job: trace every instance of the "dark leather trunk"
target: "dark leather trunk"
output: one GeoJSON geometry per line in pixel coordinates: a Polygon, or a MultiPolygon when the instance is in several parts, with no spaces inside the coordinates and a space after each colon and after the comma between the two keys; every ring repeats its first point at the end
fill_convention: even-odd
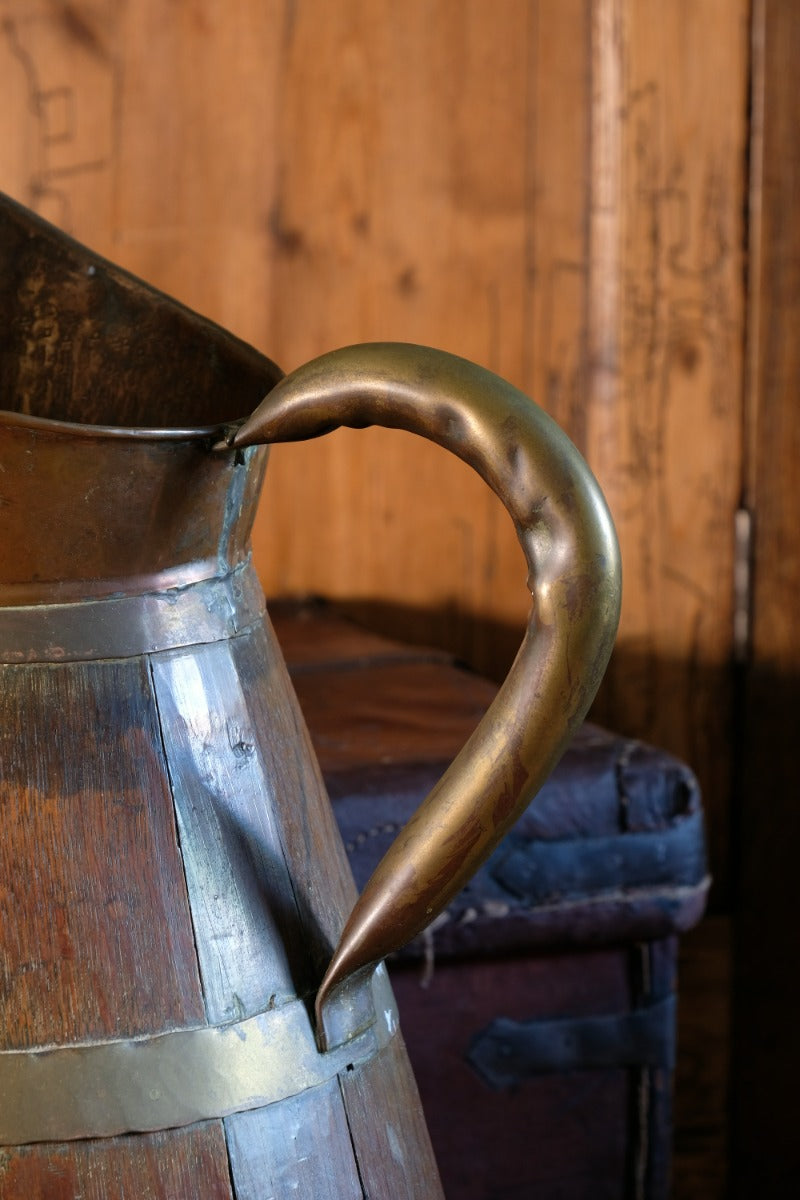
{"type": "MultiPolygon", "coordinates": [[[[703,821],[696,781],[688,769],[665,752],[585,724],[541,793],[480,872],[425,934],[401,953],[390,967],[404,1030],[448,1200],[621,1200],[665,1200],[669,1193],[672,1076],[675,1054],[677,935],[700,919],[707,891],[703,821]]],[[[400,644],[361,629],[323,605],[272,606],[273,619],[314,743],[357,883],[362,885],[388,844],[468,736],[496,692],[493,684],[460,668],[445,654],[400,644]]]]}

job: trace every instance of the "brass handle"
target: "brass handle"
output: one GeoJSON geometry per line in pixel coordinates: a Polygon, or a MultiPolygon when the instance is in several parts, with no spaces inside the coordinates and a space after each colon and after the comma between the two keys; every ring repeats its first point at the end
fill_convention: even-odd
{"type": "Polygon", "coordinates": [[[523,644],[498,695],[469,741],[386,853],[354,907],[317,995],[317,1020],[321,1031],[324,1003],[347,978],[399,948],[429,924],[489,854],[549,775],[594,697],[610,656],[619,618],[621,579],[618,544],[611,517],[596,481],[578,451],[551,418],[512,385],[464,359],[425,347],[385,343],[350,347],[324,355],[282,379],[233,437],[232,445],[307,439],[341,426],[362,427],[373,424],[416,432],[446,447],[475,468],[502,500],[515,523],[528,563],[533,606],[523,644]]]}

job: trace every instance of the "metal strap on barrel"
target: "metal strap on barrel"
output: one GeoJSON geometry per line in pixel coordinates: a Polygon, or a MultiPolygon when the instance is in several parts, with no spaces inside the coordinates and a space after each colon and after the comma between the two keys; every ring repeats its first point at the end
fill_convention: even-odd
{"type": "Polygon", "coordinates": [[[17,1146],[39,1142],[99,1138],[180,1127],[269,1105],[325,1083],[342,1072],[359,1067],[380,1052],[397,1032],[397,1011],[384,967],[377,968],[355,1014],[356,1026],[350,1038],[325,1054],[318,1050],[306,1003],[300,999],[232,1024],[173,1031],[154,1036],[48,1048],[0,1052],[0,1145],[17,1146]]]}
{"type": "Polygon", "coordinates": [[[139,594],[116,595],[67,603],[0,606],[0,663],[57,662],[130,657],[230,638],[245,631],[264,615],[264,598],[252,563],[248,560],[226,574],[139,594]]]}

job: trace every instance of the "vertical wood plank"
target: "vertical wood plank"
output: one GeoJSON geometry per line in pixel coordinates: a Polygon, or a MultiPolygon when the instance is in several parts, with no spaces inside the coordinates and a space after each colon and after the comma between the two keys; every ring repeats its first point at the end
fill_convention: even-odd
{"type": "Polygon", "coordinates": [[[201,1022],[204,1015],[181,862],[175,838],[174,816],[146,663],[135,659],[122,661],[0,667],[0,880],[0,973],[2,1042],[8,1049],[111,1037],[130,1037],[201,1022]]]}
{"type": "MultiPolygon", "coordinates": [[[[337,344],[382,338],[426,342],[480,361],[536,395],[569,422],[576,419],[585,305],[586,95],[589,56],[581,3],[543,4],[510,0],[499,15],[482,3],[393,4],[358,1],[342,6],[299,6],[286,52],[282,139],[275,230],[274,352],[287,368],[337,344]]],[[[475,614],[523,627],[528,605],[523,559],[511,524],[498,501],[465,466],[411,435],[373,430],[337,433],[321,443],[275,449],[263,513],[254,538],[259,565],[268,592],[316,591],[341,597],[381,600],[404,605],[406,630],[475,655],[475,614]],[[407,609],[426,610],[416,631],[407,609]]],[[[498,655],[485,639],[477,648],[484,668],[498,655]]]]}
{"type": "MultiPolygon", "coordinates": [[[[142,1035],[203,1023],[204,1013],[182,867],[155,706],[145,661],[135,660],[0,667],[0,1044],[7,1049],[142,1035]]],[[[200,1130],[153,1140],[113,1139],[89,1149],[86,1144],[44,1145],[0,1153],[0,1196],[13,1198],[43,1195],[196,1196],[194,1179],[208,1179],[210,1196],[228,1197],[227,1157],[218,1124],[200,1130]]]]}
{"type": "Polygon", "coordinates": [[[229,643],[223,642],[153,657],[152,667],[172,785],[208,1022],[219,1023],[251,1016],[303,993],[313,984],[304,950],[304,939],[277,825],[275,783],[266,775],[245,696],[233,665],[229,643]]]}
{"type": "Polygon", "coordinates": [[[225,1140],[221,1122],[213,1122],[178,1131],[74,1143],[60,1147],[33,1147],[0,1151],[0,1200],[29,1200],[34,1197],[44,1200],[174,1200],[233,1200],[227,1166],[225,1140]]]}
{"type": "Polygon", "coordinates": [[[800,642],[797,617],[800,565],[796,518],[800,507],[800,350],[797,333],[800,316],[800,229],[796,217],[800,178],[800,95],[796,81],[800,39],[800,12],[796,5],[778,0],[758,0],[753,9],[753,118],[750,256],[747,503],[754,515],[753,601],[750,658],[746,671],[741,802],[733,1044],[735,1097],[732,1176],[735,1196],[788,1194],[800,1180],[796,1144],[797,1113],[797,1065],[800,1060],[800,984],[793,966],[800,898],[796,853],[800,838],[797,797],[800,793],[797,740],[800,705],[800,642]]]}
{"type": "Polygon", "coordinates": [[[416,1084],[409,1065],[402,1037],[399,1032],[378,1056],[362,1066],[339,1077],[352,1139],[359,1165],[365,1197],[402,1197],[406,1200],[444,1200],[416,1084]]]}
{"type": "MultiPolygon", "coordinates": [[[[209,1020],[221,1021],[259,1011],[292,995],[311,993],[328,958],[353,892],[339,837],[313,761],[303,723],[276,646],[264,630],[233,641],[154,657],[153,669],[174,791],[209,1020]]],[[[264,1200],[293,1192],[314,1197],[362,1197],[360,1172],[374,1170],[372,1195],[395,1195],[396,1167],[387,1173],[367,1134],[356,1144],[357,1166],[342,1095],[336,1080],[289,1100],[226,1119],[232,1176],[238,1200],[264,1200]]],[[[381,1059],[380,1087],[362,1119],[377,1128],[392,1121],[394,1151],[424,1173],[430,1151],[425,1125],[412,1117],[419,1107],[413,1079],[402,1054],[381,1059]],[[396,1115],[395,1088],[410,1107],[410,1116],[396,1115]]]]}
{"type": "Polygon", "coordinates": [[[313,984],[320,982],[356,896],[350,868],[322,780],[305,723],[270,626],[254,635],[253,643],[236,638],[231,647],[243,693],[247,695],[253,729],[274,794],[280,798],[275,813],[299,912],[304,942],[303,951],[311,965],[313,984]],[[264,673],[263,661],[269,662],[269,669],[264,673]]]}
{"type": "MultiPolygon", "coordinates": [[[[324,795],[311,760],[301,760],[306,738],[276,643],[262,629],[236,640],[153,656],[153,673],[173,786],[208,1021],[222,1022],[249,1016],[295,996],[312,994],[345,914],[346,904],[334,902],[351,883],[324,795]],[[299,870],[298,878],[289,873],[289,863],[299,870]]],[[[225,1119],[232,1178],[238,1200],[277,1200],[293,1192],[303,1196],[361,1199],[362,1193],[338,1083],[334,1080],[277,1104],[225,1119]]]]}
{"type": "MultiPolygon", "coordinates": [[[[257,1112],[239,1114],[225,1122],[235,1178],[236,1200],[282,1200],[292,1194],[315,1200],[362,1200],[363,1195],[337,1079],[329,1083],[257,1112]]],[[[375,1192],[376,1197],[387,1193],[375,1192]]]]}
{"type": "Polygon", "coordinates": [[[277,131],[284,100],[280,90],[285,33],[292,6],[280,0],[191,0],[166,5],[159,0],[137,0],[136,4],[115,5],[117,24],[116,56],[121,66],[115,115],[114,204],[110,248],[115,259],[270,354],[269,308],[272,285],[269,250],[270,212],[275,185],[277,131]]]}
{"type": "Polygon", "coordinates": [[[598,0],[594,7],[593,64],[598,86],[594,91],[591,263],[589,454],[618,524],[624,565],[623,610],[618,647],[597,712],[605,721],[664,746],[691,762],[700,776],[711,829],[711,865],[719,900],[728,885],[727,807],[731,772],[726,748],[731,723],[732,588],[733,520],[741,489],[741,383],[743,332],[742,243],[747,65],[747,4],[715,0],[665,5],[649,1],[598,0]]]}

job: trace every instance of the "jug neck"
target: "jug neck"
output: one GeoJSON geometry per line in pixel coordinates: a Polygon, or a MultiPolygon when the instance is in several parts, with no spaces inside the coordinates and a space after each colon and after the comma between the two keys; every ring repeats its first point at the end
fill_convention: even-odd
{"type": "Polygon", "coordinates": [[[221,430],[157,432],[96,428],[42,420],[0,413],[0,607],[72,603],[90,599],[172,592],[203,580],[221,579],[242,565],[248,557],[250,536],[266,460],[264,449],[243,454],[213,450],[221,430]]]}

